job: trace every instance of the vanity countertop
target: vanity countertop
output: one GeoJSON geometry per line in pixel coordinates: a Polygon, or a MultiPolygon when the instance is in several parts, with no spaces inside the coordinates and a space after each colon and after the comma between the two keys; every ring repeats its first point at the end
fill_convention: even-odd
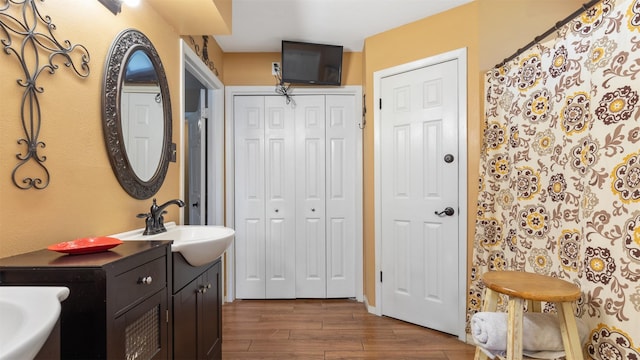
{"type": "MultiPolygon", "coordinates": [[[[3,258],[0,258],[0,267],[5,267],[40,268],[44,267],[59,268],[74,268],[101,267],[127,258],[131,255],[151,250],[171,242],[172,241],[124,241],[121,245],[105,251],[87,254],[73,255],[75,254],[64,254],[46,249],[37,250],[32,252],[25,253],[3,258]]],[[[0,277],[0,283],[2,282],[0,277]]]]}

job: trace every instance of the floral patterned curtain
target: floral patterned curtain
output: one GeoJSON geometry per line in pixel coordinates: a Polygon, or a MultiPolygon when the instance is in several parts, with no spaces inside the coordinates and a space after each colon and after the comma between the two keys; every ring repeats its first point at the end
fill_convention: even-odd
{"type": "Polygon", "coordinates": [[[480,310],[483,287],[480,277],[483,272],[494,270],[513,270],[533,272],[564,279],[580,286],[582,293],[575,313],[589,325],[590,331],[584,350],[592,359],[640,360],[640,20],[640,0],[603,0],[558,30],[557,37],[538,44],[504,65],[486,73],[485,131],[480,170],[480,189],[473,256],[472,280],[467,317],[480,310]]]}

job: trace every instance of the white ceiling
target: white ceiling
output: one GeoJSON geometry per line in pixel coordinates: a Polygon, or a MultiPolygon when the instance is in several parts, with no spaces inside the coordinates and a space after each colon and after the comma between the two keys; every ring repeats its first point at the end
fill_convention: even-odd
{"type": "Polygon", "coordinates": [[[223,52],[280,52],[282,39],[344,46],[344,51],[357,52],[362,51],[365,38],[394,28],[450,9],[475,0],[233,0],[232,17],[232,35],[214,35],[223,52]]]}

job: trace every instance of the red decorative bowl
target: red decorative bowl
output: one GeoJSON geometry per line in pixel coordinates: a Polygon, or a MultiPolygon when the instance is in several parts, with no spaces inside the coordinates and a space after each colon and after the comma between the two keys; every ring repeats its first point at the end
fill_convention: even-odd
{"type": "Polygon", "coordinates": [[[116,238],[108,237],[90,237],[86,238],[81,238],[71,241],[64,242],[48,246],[46,249],[62,253],[75,254],[85,254],[105,251],[123,243],[122,241],[116,238]]]}

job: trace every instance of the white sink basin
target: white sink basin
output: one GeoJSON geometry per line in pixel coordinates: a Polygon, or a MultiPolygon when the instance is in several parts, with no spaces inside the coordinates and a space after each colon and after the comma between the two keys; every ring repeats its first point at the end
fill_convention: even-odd
{"type": "Polygon", "coordinates": [[[172,249],[173,252],[180,252],[190,265],[195,266],[202,266],[215,260],[223,254],[234,239],[235,231],[230,228],[222,226],[200,225],[177,225],[173,222],[165,224],[167,231],[159,234],[149,235],[143,235],[144,229],[139,229],[109,236],[125,241],[130,240],[173,240],[172,249]]]}
{"type": "Polygon", "coordinates": [[[0,336],[0,359],[33,359],[38,353],[48,338],[60,315],[61,309],[61,302],[69,296],[69,289],[65,287],[46,287],[0,286],[0,336]]]}

